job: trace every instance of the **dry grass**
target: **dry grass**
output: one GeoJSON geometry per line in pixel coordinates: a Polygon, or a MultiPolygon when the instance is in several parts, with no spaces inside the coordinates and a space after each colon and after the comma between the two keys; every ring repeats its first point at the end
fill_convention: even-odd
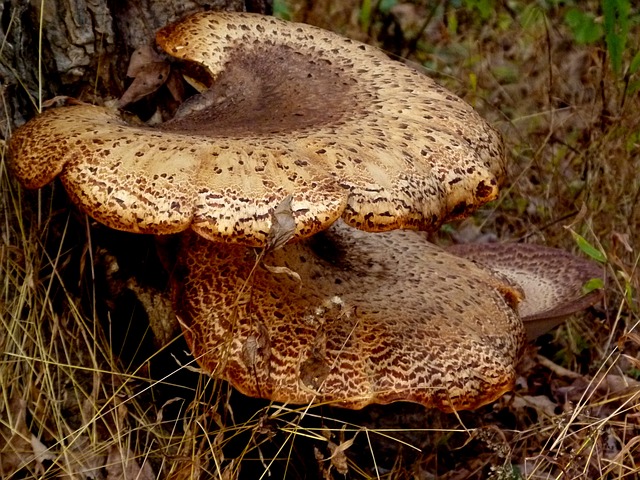
{"type": "MultiPolygon", "coordinates": [[[[469,240],[488,236],[542,243],[579,251],[567,225],[607,256],[605,304],[577,317],[528,348],[522,363],[517,391],[478,411],[447,416],[412,405],[392,405],[351,412],[324,406],[293,408],[243,397],[225,384],[198,374],[179,341],[156,352],[134,311],[114,313],[100,288],[102,246],[95,243],[96,224],[70,211],[55,186],[37,194],[23,192],[8,175],[3,155],[0,165],[1,236],[0,255],[0,478],[140,478],[344,478],[391,478],[616,479],[640,477],[640,334],[638,262],[640,258],[640,118],[639,73],[615,78],[603,43],[579,44],[563,20],[568,6],[493,4],[495,12],[482,21],[465,9],[443,9],[443,4],[404,4],[393,13],[362,15],[363,1],[325,1],[296,3],[289,8],[292,16],[392,49],[463,97],[503,131],[512,159],[511,177],[499,201],[473,217],[439,233],[441,242],[456,236],[469,240]]],[[[637,10],[624,62],[627,67],[638,47],[640,21],[637,10]]],[[[583,6],[596,11],[595,2],[583,6]]]]}

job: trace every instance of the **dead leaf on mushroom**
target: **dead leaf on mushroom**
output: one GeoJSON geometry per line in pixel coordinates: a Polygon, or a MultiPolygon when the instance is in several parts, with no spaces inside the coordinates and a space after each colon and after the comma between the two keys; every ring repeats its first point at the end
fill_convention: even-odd
{"type": "Polygon", "coordinates": [[[280,274],[285,274],[291,277],[301,284],[302,281],[300,275],[296,272],[284,266],[272,266],[263,264],[264,268],[270,272],[277,275],[280,274]]]}
{"type": "Polygon", "coordinates": [[[139,48],[132,54],[127,72],[127,76],[134,79],[131,84],[124,93],[118,102],[118,108],[122,108],[141,99],[157,90],[169,79],[170,67],[169,63],[165,61],[155,52],[151,46],[146,45],[139,48]]]}
{"type": "Polygon", "coordinates": [[[319,332],[309,353],[307,358],[300,365],[300,380],[304,386],[315,391],[319,389],[331,371],[331,367],[327,361],[326,354],[326,342],[327,340],[325,332],[319,332]]]}
{"type": "Polygon", "coordinates": [[[294,236],[296,229],[296,224],[292,208],[292,196],[288,194],[276,207],[272,213],[272,222],[267,239],[266,250],[275,250],[280,248],[290,240],[294,236]]]}
{"type": "MultiPolygon", "coordinates": [[[[282,200],[272,213],[272,224],[267,239],[267,243],[264,252],[278,249],[285,245],[295,234],[296,226],[291,204],[293,196],[289,195],[282,200]]],[[[301,284],[301,278],[299,274],[285,266],[272,266],[263,264],[264,268],[274,274],[286,274],[293,278],[301,284]]]]}

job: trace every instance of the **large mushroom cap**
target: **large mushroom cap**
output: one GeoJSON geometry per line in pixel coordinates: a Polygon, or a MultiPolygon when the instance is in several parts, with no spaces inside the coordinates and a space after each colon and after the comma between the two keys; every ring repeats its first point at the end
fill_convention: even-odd
{"type": "Polygon", "coordinates": [[[525,298],[519,305],[519,312],[530,340],[538,337],[559,324],[570,315],[587,308],[600,300],[603,294],[599,291],[583,292],[583,285],[591,279],[602,277],[602,268],[593,262],[575,256],[562,250],[538,245],[517,243],[495,243],[493,244],[461,244],[448,247],[447,251],[478,263],[493,271],[506,277],[522,289],[525,298]]]}
{"type": "Polygon", "coordinates": [[[174,280],[174,299],[184,334],[197,361],[209,373],[225,378],[243,393],[289,403],[330,402],[344,407],[359,408],[371,403],[387,403],[400,400],[416,402],[447,411],[476,408],[493,400],[513,387],[515,366],[525,336],[522,323],[514,309],[519,294],[486,270],[465,259],[448,254],[414,232],[400,231],[369,235],[338,222],[328,230],[309,239],[267,253],[257,266],[255,250],[237,245],[213,244],[192,233],[185,236],[174,280]]]}
{"type": "Polygon", "coordinates": [[[290,194],[296,223],[294,237],[306,237],[324,229],[341,217],[351,226],[371,231],[384,231],[397,228],[432,229],[495,198],[506,167],[500,136],[467,104],[417,71],[390,59],[376,49],[317,28],[250,14],[205,12],[160,30],[156,42],[173,56],[208,72],[211,89],[187,102],[173,120],[154,128],[128,123],[117,111],[87,105],[59,108],[45,112],[16,131],[8,146],[14,174],[29,188],[40,188],[59,174],[69,194],[89,215],[114,228],[141,233],[172,233],[191,228],[210,240],[264,246],[272,223],[270,212],[290,194]]]}

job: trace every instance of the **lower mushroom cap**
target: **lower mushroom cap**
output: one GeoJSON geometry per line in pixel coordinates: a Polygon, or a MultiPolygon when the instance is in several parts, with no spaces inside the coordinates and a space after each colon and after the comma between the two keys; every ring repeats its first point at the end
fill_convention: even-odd
{"type": "MultiPolygon", "coordinates": [[[[476,408],[497,398],[513,387],[517,357],[525,339],[522,323],[501,292],[510,288],[471,262],[448,254],[413,232],[399,231],[369,235],[338,222],[324,233],[266,254],[257,267],[255,250],[241,246],[208,242],[195,234],[186,232],[174,280],[174,302],[187,340],[198,363],[211,374],[225,378],[245,394],[289,403],[328,402],[349,408],[361,408],[371,403],[386,403],[402,400],[416,402],[447,411],[476,408]]],[[[514,290],[510,299],[519,297],[514,290]]]]}

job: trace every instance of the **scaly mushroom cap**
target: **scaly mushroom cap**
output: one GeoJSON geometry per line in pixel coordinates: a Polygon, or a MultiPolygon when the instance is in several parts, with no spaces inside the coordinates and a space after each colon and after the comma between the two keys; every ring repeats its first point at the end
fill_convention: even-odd
{"type": "Polygon", "coordinates": [[[185,103],[174,119],[155,128],[129,123],[116,111],[87,105],[59,108],[45,112],[17,130],[9,144],[11,167],[27,188],[39,188],[59,175],[71,197],[90,215],[111,227],[134,232],[162,234],[182,231],[189,227],[210,240],[264,247],[271,225],[271,211],[290,194],[297,226],[293,238],[304,238],[324,229],[341,216],[348,225],[370,231],[385,231],[398,228],[432,229],[495,198],[506,167],[501,137],[469,105],[422,74],[389,58],[374,48],[311,26],[251,14],[204,12],[160,30],[156,42],[170,54],[209,73],[211,89],[185,103]]]}
{"type": "Polygon", "coordinates": [[[591,279],[602,277],[602,269],[596,263],[575,256],[562,250],[531,244],[507,243],[495,244],[461,244],[448,247],[447,251],[478,263],[510,280],[523,291],[524,299],[519,305],[519,312],[530,340],[534,339],[561,323],[566,317],[597,303],[602,297],[601,291],[594,291],[584,294],[583,285],[591,279]]]}
{"type": "Polygon", "coordinates": [[[416,402],[447,411],[475,408],[492,401],[513,387],[516,361],[525,336],[522,324],[514,308],[519,299],[519,293],[467,259],[453,256],[424,240],[419,234],[405,230],[371,235],[337,222],[328,230],[306,240],[267,253],[257,267],[255,250],[239,245],[214,244],[194,234],[185,234],[173,284],[175,308],[191,351],[204,370],[230,381],[242,393],[288,403],[327,402],[350,408],[360,408],[371,403],[387,403],[400,400],[416,402]]]}

